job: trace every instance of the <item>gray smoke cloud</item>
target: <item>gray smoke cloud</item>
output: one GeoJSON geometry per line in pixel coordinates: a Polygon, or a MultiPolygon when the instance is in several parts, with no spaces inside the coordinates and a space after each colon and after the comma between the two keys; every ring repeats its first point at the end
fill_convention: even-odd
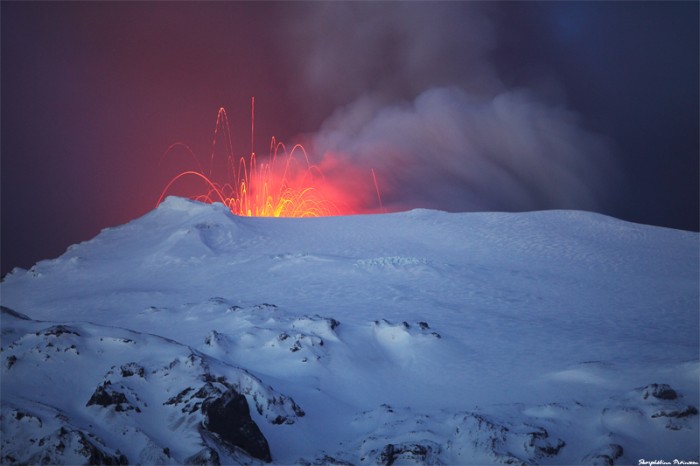
{"type": "Polygon", "coordinates": [[[477,98],[457,88],[435,88],[423,92],[413,102],[377,107],[372,99],[361,99],[338,111],[326,121],[314,140],[314,152],[345,158],[355,166],[371,168],[377,173],[385,205],[389,208],[428,207],[449,210],[528,210],[558,208],[594,209],[597,205],[597,197],[606,187],[599,177],[599,168],[606,165],[607,145],[603,138],[580,128],[576,115],[564,109],[550,107],[538,101],[525,91],[508,91],[489,99],[477,98]]]}
{"type": "MultiPolygon", "coordinates": [[[[605,138],[586,130],[575,112],[541,98],[551,86],[555,95],[562,94],[557,82],[541,83],[536,92],[525,88],[509,89],[499,77],[490,55],[499,47],[495,26],[481,5],[469,3],[330,3],[312,4],[292,21],[296,46],[302,43],[305,58],[298,62],[299,86],[313,96],[309,99],[330,115],[312,138],[312,153],[343,160],[359,170],[375,170],[386,209],[424,207],[456,211],[485,210],[515,211],[560,208],[595,210],[605,201],[606,187],[612,170],[610,145],[605,138]]],[[[326,163],[334,180],[338,179],[332,168],[343,164],[326,163]]],[[[377,200],[366,198],[362,202],[371,203],[377,200]]]]}

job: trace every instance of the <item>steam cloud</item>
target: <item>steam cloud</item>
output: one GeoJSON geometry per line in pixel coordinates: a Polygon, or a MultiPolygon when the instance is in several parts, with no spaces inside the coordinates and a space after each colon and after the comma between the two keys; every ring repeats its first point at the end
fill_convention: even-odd
{"type": "Polygon", "coordinates": [[[526,92],[509,91],[488,100],[477,99],[454,87],[427,90],[417,97],[413,103],[372,109],[372,101],[362,99],[339,111],[327,121],[315,139],[315,152],[348,158],[354,166],[371,167],[379,174],[385,203],[396,208],[424,206],[452,210],[527,210],[564,207],[591,209],[596,206],[596,194],[602,190],[595,167],[603,164],[605,160],[595,160],[607,152],[603,139],[579,128],[574,114],[565,110],[552,108],[536,101],[526,92]]]}
{"type": "MultiPolygon", "coordinates": [[[[427,207],[448,210],[532,210],[554,208],[597,209],[604,203],[607,183],[613,171],[607,139],[584,129],[575,113],[562,106],[544,102],[540,94],[523,88],[510,89],[502,82],[489,55],[498,48],[496,29],[480,6],[468,3],[336,3],[318,4],[294,18],[292,34],[307,52],[296,74],[303,77],[299,85],[312,95],[309,101],[335,108],[315,108],[331,115],[312,139],[312,152],[324,155],[324,174],[341,180],[343,167],[376,172],[385,207],[391,210],[415,207],[427,207]]],[[[365,196],[366,208],[377,201],[365,196]]],[[[538,92],[548,85],[552,82],[540,84],[538,92]]]]}

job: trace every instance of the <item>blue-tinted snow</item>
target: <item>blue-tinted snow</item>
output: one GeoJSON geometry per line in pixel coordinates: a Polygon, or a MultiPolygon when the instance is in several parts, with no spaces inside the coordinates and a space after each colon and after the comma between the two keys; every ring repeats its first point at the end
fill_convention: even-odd
{"type": "MultiPolygon", "coordinates": [[[[34,319],[58,322],[87,322],[162,336],[245,370],[297,402],[308,415],[292,426],[261,425],[276,462],[313,461],[327,455],[357,464],[381,460],[385,445],[404,445],[393,450],[399,461],[477,463],[508,462],[509,454],[520,461],[557,464],[603,461],[605,454],[616,462],[637,463],[637,459],[698,459],[698,415],[672,417],[655,414],[698,404],[699,282],[698,234],[629,223],[592,213],[567,211],[520,213],[452,213],[424,210],[382,215],[303,219],[242,218],[231,215],[225,207],[170,197],[152,213],[70,248],[63,256],[8,275],[1,286],[2,304],[34,319]],[[683,396],[673,402],[643,400],[638,390],[652,383],[667,383],[683,396]],[[510,435],[497,437],[503,427],[510,435]]],[[[27,389],[3,368],[3,394],[27,389]]],[[[37,378],[52,379],[54,373],[38,371],[37,378]]]]}

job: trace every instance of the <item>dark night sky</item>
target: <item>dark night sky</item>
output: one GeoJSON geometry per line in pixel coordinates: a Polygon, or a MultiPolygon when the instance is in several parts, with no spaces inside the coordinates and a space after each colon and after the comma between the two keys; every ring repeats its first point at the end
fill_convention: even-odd
{"type": "Polygon", "coordinates": [[[256,153],[266,152],[272,134],[285,141],[303,140],[315,154],[334,151],[358,166],[376,169],[388,208],[429,207],[452,211],[575,208],[594,210],[630,221],[698,231],[699,210],[698,2],[336,3],[2,2],[1,273],[60,255],[68,245],[93,237],[102,228],[122,224],[152,209],[170,173],[158,163],[170,144],[186,141],[198,155],[209,155],[217,109],[226,106],[232,127],[235,151],[248,152],[250,96],[256,96],[256,153]]]}

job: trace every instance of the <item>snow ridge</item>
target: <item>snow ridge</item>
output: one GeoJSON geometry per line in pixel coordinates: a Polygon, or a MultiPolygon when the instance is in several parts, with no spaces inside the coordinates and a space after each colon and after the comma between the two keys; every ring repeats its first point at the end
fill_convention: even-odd
{"type": "MultiPolygon", "coordinates": [[[[155,336],[89,324],[56,324],[22,320],[21,329],[16,327],[17,315],[3,307],[3,343],[8,342],[6,335],[13,335],[12,341],[4,349],[3,381],[10,379],[14,382],[3,384],[2,414],[4,434],[3,447],[3,463],[29,463],[47,461],[53,464],[71,464],[77,462],[122,464],[145,456],[154,461],[154,450],[160,451],[159,458],[169,464],[183,463],[207,446],[221,459],[232,455],[245,441],[232,444],[212,436],[210,426],[211,416],[207,407],[219,402],[226,404],[233,395],[248,397],[262,419],[272,424],[292,424],[305,413],[291,398],[277,392],[246,371],[210,357],[178,343],[155,336]],[[36,371],[46,378],[47,385],[38,389],[31,386],[37,382],[36,371]],[[26,457],[26,452],[33,452],[32,444],[46,447],[26,457]],[[35,425],[38,430],[26,429],[26,425],[35,425]],[[65,449],[52,444],[74,446],[65,449]]],[[[270,460],[269,453],[251,456],[270,460]]]]}
{"type": "Polygon", "coordinates": [[[170,197],[155,210],[127,224],[105,230],[91,240],[71,247],[62,256],[7,275],[0,285],[3,306],[0,321],[2,463],[103,464],[385,464],[637,464],[639,460],[699,461],[700,347],[698,234],[628,223],[597,214],[567,211],[454,214],[425,210],[383,215],[308,219],[236,218],[224,207],[170,197]]]}

